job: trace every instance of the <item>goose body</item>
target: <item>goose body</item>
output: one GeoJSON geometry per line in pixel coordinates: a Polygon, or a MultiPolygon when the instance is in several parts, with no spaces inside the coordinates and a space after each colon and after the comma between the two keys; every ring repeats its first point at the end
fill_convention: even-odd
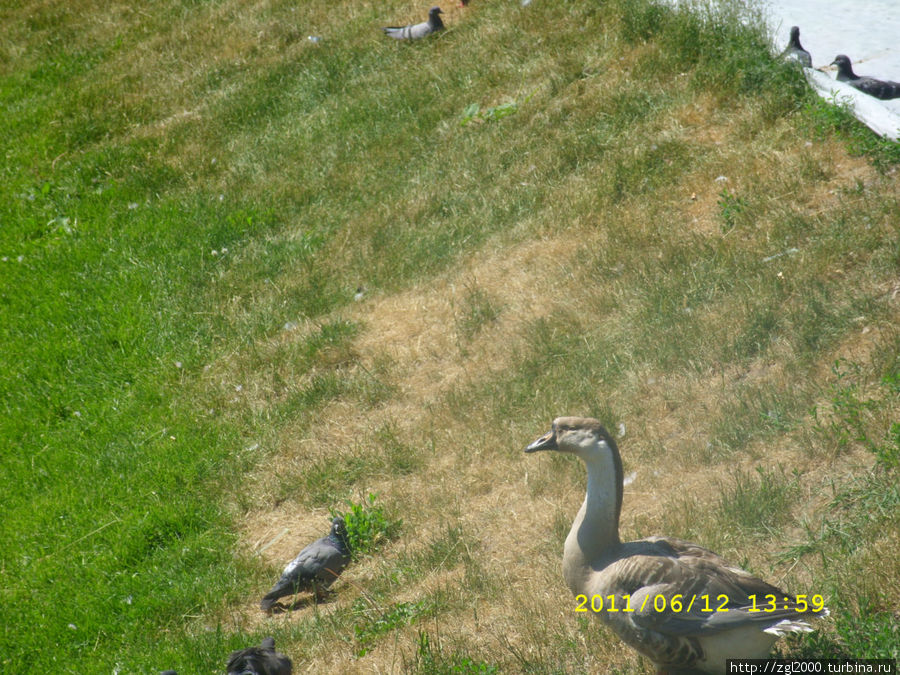
{"type": "Polygon", "coordinates": [[[782,58],[796,61],[803,66],[810,68],[812,67],[812,61],[810,53],[802,47],[799,37],[800,32],[798,26],[792,26],[790,30],[790,35],[789,42],[786,48],[782,53],[782,58]]]}
{"type": "Polygon", "coordinates": [[[776,639],[789,633],[812,631],[807,619],[828,614],[824,607],[817,613],[793,596],[731,564],[710,550],[682,540],[658,536],[625,543],[620,541],[618,529],[623,490],[622,462],[615,442],[595,418],[561,417],[553,422],[552,430],[526,447],[525,452],[554,451],[575,454],[586,463],[588,476],[586,496],[566,539],[563,558],[563,575],[573,594],[585,597],[588,608],[593,597],[600,596],[605,604],[595,614],[627,644],[651,660],[660,672],[690,670],[724,674],[728,658],[767,658],[776,639]],[[777,597],[777,610],[762,611],[768,594],[777,597]],[[672,611],[672,601],[677,599],[681,603],[679,611],[672,611]],[[611,611],[611,595],[618,611],[611,611]]]}
{"type": "Polygon", "coordinates": [[[399,27],[384,27],[383,30],[387,35],[395,39],[420,39],[444,29],[444,25],[439,15],[442,13],[441,7],[435,6],[430,9],[427,21],[421,23],[399,27]]]}
{"type": "Polygon", "coordinates": [[[900,98],[900,82],[881,80],[866,76],[859,76],[854,73],[850,59],[842,54],[835,57],[831,65],[838,65],[837,80],[844,82],[862,92],[882,100],[888,100],[900,98]]]}

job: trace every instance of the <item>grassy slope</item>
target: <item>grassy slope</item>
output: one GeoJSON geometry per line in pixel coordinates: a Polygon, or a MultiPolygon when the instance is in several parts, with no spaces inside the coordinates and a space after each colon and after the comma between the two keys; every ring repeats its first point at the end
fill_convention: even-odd
{"type": "Polygon", "coordinates": [[[621,448],[637,479],[627,496],[623,525],[627,537],[662,532],[692,537],[796,591],[825,594],[837,618],[822,635],[789,647],[794,653],[886,655],[897,642],[897,487],[898,269],[896,151],[809,97],[798,74],[768,60],[764,40],[732,18],[709,23],[642,3],[481,3],[447,14],[452,31],[420,45],[389,44],[373,27],[420,15],[420,8],[397,3],[166,2],[139,11],[126,3],[44,2],[1,10],[0,89],[4,179],[0,188],[0,317],[4,511],[0,664],[8,672],[218,671],[228,651],[270,633],[301,668],[313,660],[332,672],[359,670],[592,672],[611,663],[638,670],[636,657],[576,615],[557,571],[561,542],[584,487],[581,468],[561,460],[521,458],[518,451],[559,413],[593,414],[628,429],[621,448]],[[380,557],[361,560],[328,606],[263,619],[254,604],[283,561],[327,525],[326,512],[371,490],[406,524],[380,557]],[[359,283],[368,290],[360,304],[350,299],[359,283]]]}

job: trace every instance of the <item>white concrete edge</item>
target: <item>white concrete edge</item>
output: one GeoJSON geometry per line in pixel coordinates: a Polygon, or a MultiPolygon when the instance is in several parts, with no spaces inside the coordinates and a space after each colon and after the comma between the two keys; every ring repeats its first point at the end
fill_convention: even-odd
{"type": "Polygon", "coordinates": [[[900,116],[882,105],[880,100],[859,91],[847,84],[834,79],[824,72],[811,68],[804,67],[803,70],[807,80],[819,96],[832,103],[847,103],[851,108],[854,116],[879,135],[896,142],[900,136],[900,116]]]}

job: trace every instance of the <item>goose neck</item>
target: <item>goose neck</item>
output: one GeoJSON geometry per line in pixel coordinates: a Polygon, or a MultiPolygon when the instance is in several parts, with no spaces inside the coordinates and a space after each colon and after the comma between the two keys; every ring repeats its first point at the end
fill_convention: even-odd
{"type": "Polygon", "coordinates": [[[579,530],[579,539],[586,554],[589,549],[596,555],[606,548],[620,543],[618,531],[622,489],[621,470],[609,456],[610,461],[592,462],[587,466],[588,472],[587,488],[584,506],[584,517],[579,530]]]}
{"type": "Polygon", "coordinates": [[[617,488],[614,471],[605,471],[600,467],[589,465],[587,493],[566,540],[563,559],[563,574],[573,594],[596,592],[593,583],[595,573],[606,566],[615,556],[615,549],[621,544],[618,529],[618,509],[617,488]]]}

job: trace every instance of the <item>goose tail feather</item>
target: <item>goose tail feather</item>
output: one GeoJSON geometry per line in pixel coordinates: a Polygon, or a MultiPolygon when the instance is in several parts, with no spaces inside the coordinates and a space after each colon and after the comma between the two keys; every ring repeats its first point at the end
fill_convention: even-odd
{"type": "Polygon", "coordinates": [[[795,620],[785,619],[763,630],[763,632],[773,635],[780,638],[793,633],[801,633],[812,632],[813,628],[804,620],[795,620]]]}

